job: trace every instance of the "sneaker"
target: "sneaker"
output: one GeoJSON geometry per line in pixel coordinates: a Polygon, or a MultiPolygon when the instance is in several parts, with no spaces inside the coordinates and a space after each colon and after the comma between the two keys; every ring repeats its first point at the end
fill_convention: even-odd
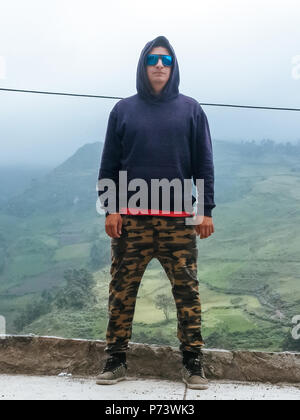
{"type": "Polygon", "coordinates": [[[105,365],[101,373],[97,376],[96,380],[96,384],[100,385],[105,384],[115,384],[120,381],[126,379],[126,375],[127,365],[125,361],[126,360],[122,360],[118,357],[113,355],[111,355],[106,361],[105,365]]]}
{"type": "Polygon", "coordinates": [[[203,368],[203,353],[195,356],[191,356],[183,359],[182,376],[183,381],[189,388],[203,390],[208,389],[208,381],[205,376],[203,368]]]}

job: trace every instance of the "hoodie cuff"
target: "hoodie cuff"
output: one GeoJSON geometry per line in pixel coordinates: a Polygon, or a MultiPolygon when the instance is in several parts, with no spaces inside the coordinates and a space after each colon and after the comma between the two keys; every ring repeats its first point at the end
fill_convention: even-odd
{"type": "Polygon", "coordinates": [[[205,208],[204,206],[204,216],[211,217],[212,217],[212,209],[210,208],[205,208]]]}
{"type": "Polygon", "coordinates": [[[213,208],[210,206],[204,206],[204,216],[211,217],[212,217],[212,212],[213,208]]]}

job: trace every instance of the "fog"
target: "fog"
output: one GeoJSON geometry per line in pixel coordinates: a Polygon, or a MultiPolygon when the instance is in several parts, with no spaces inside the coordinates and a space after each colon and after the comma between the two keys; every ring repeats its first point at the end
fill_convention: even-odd
{"type": "MultiPolygon", "coordinates": [[[[211,103],[300,108],[300,6],[298,0],[272,1],[265,0],[189,1],[185,2],[172,0],[159,1],[115,0],[110,3],[105,1],[37,0],[1,0],[0,31],[0,87],[5,88],[51,91],[126,97],[136,93],[136,71],[139,55],[145,43],[159,35],[165,35],[174,47],[180,67],[180,92],[193,97],[201,103],[211,103]]],[[[1,144],[0,165],[57,165],[84,144],[104,140],[108,115],[116,100],[43,95],[0,91],[0,138],[1,144]]],[[[208,117],[213,139],[233,141],[271,139],[277,142],[300,141],[300,112],[295,112],[230,108],[202,105],[208,117]]]]}

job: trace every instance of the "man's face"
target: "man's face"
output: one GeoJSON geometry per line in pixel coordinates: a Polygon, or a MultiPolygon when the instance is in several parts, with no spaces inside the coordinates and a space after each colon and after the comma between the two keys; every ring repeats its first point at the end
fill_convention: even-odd
{"type": "MultiPolygon", "coordinates": [[[[154,91],[157,93],[162,90],[165,85],[168,81],[171,73],[172,66],[164,66],[160,57],[157,64],[153,66],[147,66],[147,75],[154,91]]],[[[169,51],[164,47],[154,47],[148,54],[157,54],[170,55],[169,51]]]]}

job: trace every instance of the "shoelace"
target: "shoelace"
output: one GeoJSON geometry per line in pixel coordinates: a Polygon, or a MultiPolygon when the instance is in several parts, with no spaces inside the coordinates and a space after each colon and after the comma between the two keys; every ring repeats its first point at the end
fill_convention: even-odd
{"type": "Polygon", "coordinates": [[[117,358],[113,357],[109,357],[107,360],[105,365],[102,371],[102,373],[113,370],[115,368],[119,367],[122,362],[117,358]]]}

